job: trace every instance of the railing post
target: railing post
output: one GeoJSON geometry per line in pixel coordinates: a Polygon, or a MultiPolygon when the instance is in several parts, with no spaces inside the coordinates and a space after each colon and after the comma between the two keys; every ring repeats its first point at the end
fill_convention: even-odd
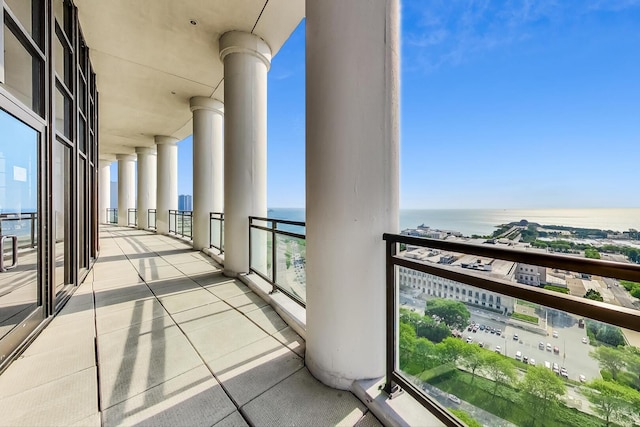
{"type": "Polygon", "coordinates": [[[224,252],[224,246],[223,242],[224,234],[223,230],[224,224],[224,213],[220,213],[220,219],[219,242],[219,249],[221,253],[224,252]]]}
{"type": "Polygon", "coordinates": [[[36,217],[36,213],[32,213],[30,214],[31,228],[31,248],[34,248],[35,246],[35,237],[36,217]]]}
{"type": "Polygon", "coordinates": [[[386,323],[387,327],[386,348],[386,382],[383,390],[390,396],[394,390],[394,385],[392,381],[392,375],[395,370],[396,342],[396,296],[395,273],[395,268],[393,262],[393,258],[396,254],[396,243],[391,240],[387,240],[386,243],[386,301],[386,323]]]}
{"type": "Polygon", "coordinates": [[[277,274],[277,267],[276,258],[277,254],[276,241],[276,229],[277,225],[276,221],[272,221],[271,226],[272,232],[271,230],[272,238],[272,275],[273,287],[271,293],[277,292],[276,284],[277,274]]]}

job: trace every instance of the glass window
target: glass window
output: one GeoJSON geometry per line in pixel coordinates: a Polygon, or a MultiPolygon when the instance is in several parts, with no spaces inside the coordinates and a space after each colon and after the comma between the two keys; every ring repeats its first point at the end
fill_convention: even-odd
{"type": "Polygon", "coordinates": [[[71,140],[71,100],[64,94],[63,94],[59,88],[56,88],[55,105],[55,114],[56,122],[55,124],[56,130],[64,135],[71,140]]]}
{"type": "Polygon", "coordinates": [[[15,17],[37,45],[41,48],[43,47],[44,35],[43,27],[42,23],[44,22],[43,15],[44,8],[42,0],[6,0],[5,2],[15,17]]]}
{"type": "Polygon", "coordinates": [[[3,268],[11,267],[17,261],[19,268],[6,270],[0,273],[0,340],[36,310],[38,306],[38,258],[39,248],[37,244],[38,236],[38,155],[39,133],[2,110],[0,110],[0,184],[0,235],[5,236],[2,246],[3,268]],[[17,256],[14,260],[14,235],[16,240],[17,256]]]}
{"type": "Polygon", "coordinates": [[[24,46],[9,27],[6,24],[3,29],[4,33],[4,50],[5,82],[2,86],[22,102],[37,113],[42,115],[42,97],[41,93],[42,87],[42,62],[39,58],[32,56],[28,49],[24,46]]]}
{"type": "Polygon", "coordinates": [[[58,33],[60,31],[56,31],[56,37],[54,37],[55,43],[54,51],[55,57],[55,70],[60,80],[63,81],[69,90],[73,90],[72,83],[72,54],[66,42],[58,33]]]}
{"type": "Polygon", "coordinates": [[[72,29],[71,12],[71,6],[68,0],[54,0],[53,5],[54,12],[55,18],[62,30],[66,33],[67,37],[71,40],[72,29]]]}

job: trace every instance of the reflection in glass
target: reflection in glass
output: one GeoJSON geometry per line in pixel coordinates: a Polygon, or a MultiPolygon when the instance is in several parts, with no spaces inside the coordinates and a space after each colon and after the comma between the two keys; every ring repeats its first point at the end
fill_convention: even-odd
{"type": "Polygon", "coordinates": [[[14,96],[27,106],[42,115],[42,97],[40,93],[42,88],[42,61],[35,56],[32,56],[27,49],[18,39],[6,24],[3,29],[4,33],[4,52],[5,82],[0,84],[14,96]]]}
{"type": "MultiPolygon", "coordinates": [[[[38,133],[34,130],[0,109],[0,185],[0,234],[4,236],[18,236],[18,264],[16,268],[0,272],[0,340],[35,310],[38,304],[38,266],[37,225],[38,207],[37,203],[38,191],[38,133]]],[[[2,254],[4,266],[10,266],[12,262],[12,246],[9,239],[5,239],[5,246],[2,254]]]]}
{"type": "Polygon", "coordinates": [[[71,278],[69,261],[70,257],[70,237],[71,230],[70,223],[71,205],[70,191],[71,167],[71,149],[60,141],[55,141],[54,146],[53,155],[54,159],[53,172],[52,200],[53,206],[55,246],[54,245],[55,260],[54,285],[56,295],[63,291],[65,285],[71,283],[71,278]]]}
{"type": "Polygon", "coordinates": [[[304,301],[306,300],[306,243],[305,239],[297,238],[284,235],[276,235],[276,256],[277,260],[276,265],[277,272],[276,284],[286,291],[304,301]]]}

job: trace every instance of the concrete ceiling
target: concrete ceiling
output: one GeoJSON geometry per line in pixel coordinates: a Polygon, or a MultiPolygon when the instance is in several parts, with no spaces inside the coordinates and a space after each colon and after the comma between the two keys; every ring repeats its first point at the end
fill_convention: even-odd
{"type": "Polygon", "coordinates": [[[189,109],[189,99],[193,96],[208,96],[224,101],[223,66],[218,54],[218,39],[223,33],[233,30],[252,32],[266,41],[275,55],[304,16],[304,0],[75,0],[83,34],[90,50],[90,56],[97,78],[97,87],[99,94],[99,137],[101,157],[108,158],[113,154],[134,152],[135,147],[153,145],[153,135],[167,135],[182,139],[192,133],[191,113],[189,109]]]}

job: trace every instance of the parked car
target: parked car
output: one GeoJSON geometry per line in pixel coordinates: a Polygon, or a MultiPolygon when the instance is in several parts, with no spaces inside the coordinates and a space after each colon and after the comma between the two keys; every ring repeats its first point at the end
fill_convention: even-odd
{"type": "Polygon", "coordinates": [[[529,361],[529,365],[536,366],[536,362],[534,358],[531,358],[529,361]]]}
{"type": "Polygon", "coordinates": [[[461,400],[456,396],[452,394],[448,394],[447,399],[457,404],[460,404],[461,402],[461,400]]]}
{"type": "Polygon", "coordinates": [[[501,334],[501,330],[499,329],[496,330],[496,335],[500,336],[501,334]]]}
{"type": "Polygon", "coordinates": [[[527,356],[523,356],[522,360],[526,365],[528,362],[528,358],[527,356]]]}
{"type": "Polygon", "coordinates": [[[468,338],[467,336],[466,342],[468,343],[472,343],[473,341],[473,339],[469,336],[468,338]]]}
{"type": "Polygon", "coordinates": [[[583,337],[582,339],[582,343],[585,344],[589,343],[588,342],[588,341],[587,337],[583,337]]]}
{"type": "Polygon", "coordinates": [[[554,354],[559,354],[559,348],[556,346],[554,346],[553,349],[554,354]]]}
{"type": "Polygon", "coordinates": [[[552,351],[552,345],[549,343],[547,343],[546,346],[546,350],[548,351],[552,351]]]}
{"type": "Polygon", "coordinates": [[[517,334],[514,334],[513,336],[513,340],[516,341],[519,339],[517,334]]]}
{"type": "Polygon", "coordinates": [[[501,353],[501,346],[499,345],[498,344],[495,348],[496,353],[501,353]]]}
{"type": "Polygon", "coordinates": [[[515,359],[518,360],[522,360],[522,355],[521,351],[517,351],[515,355],[515,359]]]}
{"type": "Polygon", "coordinates": [[[558,338],[558,333],[557,331],[553,331],[552,335],[554,339],[555,338],[558,338]]]}
{"type": "Polygon", "coordinates": [[[586,378],[585,375],[581,374],[579,376],[579,381],[583,383],[586,382],[586,378]]]}
{"type": "Polygon", "coordinates": [[[479,347],[484,347],[484,343],[483,342],[479,342],[478,346],[479,344],[479,347]]]}
{"type": "Polygon", "coordinates": [[[539,342],[538,347],[540,350],[544,350],[545,349],[545,345],[544,342],[539,342]]]}
{"type": "Polygon", "coordinates": [[[552,367],[549,361],[545,361],[544,364],[545,368],[550,369],[552,369],[552,367]]]}

